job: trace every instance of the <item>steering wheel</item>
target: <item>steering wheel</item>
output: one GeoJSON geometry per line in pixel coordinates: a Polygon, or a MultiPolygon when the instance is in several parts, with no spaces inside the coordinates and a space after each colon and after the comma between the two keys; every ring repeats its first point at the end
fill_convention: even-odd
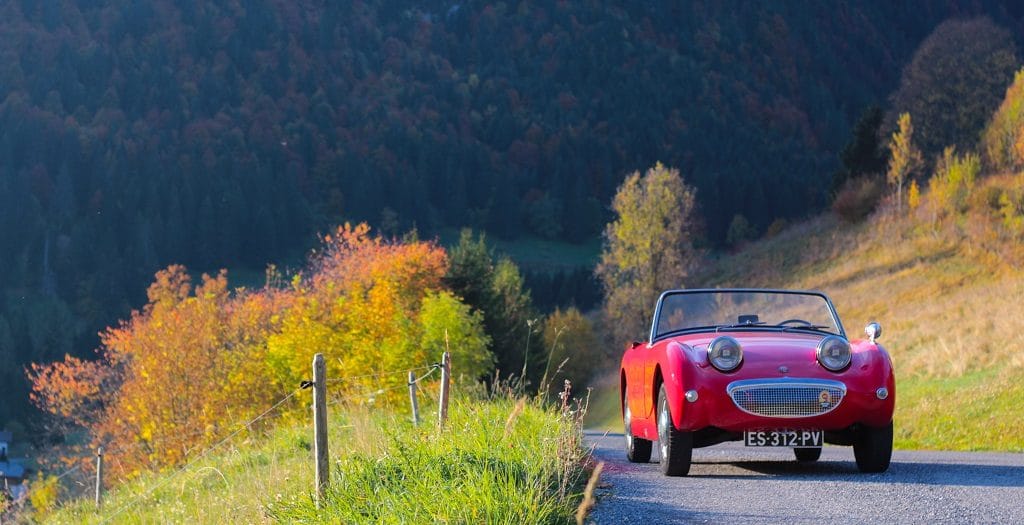
{"type": "Polygon", "coordinates": [[[813,326],[813,324],[805,320],[801,319],[790,319],[782,321],[777,325],[782,326],[791,323],[798,323],[804,326],[813,326]]]}

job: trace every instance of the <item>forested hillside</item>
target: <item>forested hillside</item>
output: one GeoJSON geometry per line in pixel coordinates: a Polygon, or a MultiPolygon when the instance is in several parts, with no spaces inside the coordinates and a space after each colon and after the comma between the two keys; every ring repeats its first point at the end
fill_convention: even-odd
{"type": "Polygon", "coordinates": [[[261,269],[267,262],[292,260],[313,244],[316,233],[344,220],[367,220],[389,235],[416,227],[427,238],[443,229],[470,226],[507,239],[525,235],[575,242],[594,238],[605,224],[609,199],[626,173],[662,161],[680,170],[696,188],[706,243],[720,244],[736,214],[761,232],[776,219],[800,217],[824,207],[832,171],[852,123],[868,104],[885,102],[912,52],[937,24],[951,17],[986,13],[1019,38],[1023,10],[1011,1],[920,1],[913,5],[763,2],[482,2],[371,0],[363,2],[130,0],[26,1],[0,2],[0,384],[5,385],[0,423],[24,416],[26,394],[22,365],[59,359],[66,353],[88,356],[99,331],[144,301],[144,289],[157,270],[173,262],[208,271],[221,267],[261,269]]]}

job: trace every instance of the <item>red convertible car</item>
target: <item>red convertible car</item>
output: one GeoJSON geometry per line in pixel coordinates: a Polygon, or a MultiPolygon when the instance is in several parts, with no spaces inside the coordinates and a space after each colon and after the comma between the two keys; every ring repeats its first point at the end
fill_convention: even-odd
{"type": "Polygon", "coordinates": [[[882,330],[876,322],[866,326],[866,339],[849,341],[830,299],[820,292],[747,289],[668,290],[658,298],[648,342],[633,342],[626,350],[621,363],[621,397],[627,459],[633,462],[650,462],[653,442],[658,442],[662,473],[681,477],[690,471],[692,448],[742,440],[747,447],[792,447],[797,461],[817,461],[824,443],[852,446],[856,463],[861,472],[884,472],[889,466],[892,448],[895,393],[893,369],[889,355],[876,341],[882,330]]]}

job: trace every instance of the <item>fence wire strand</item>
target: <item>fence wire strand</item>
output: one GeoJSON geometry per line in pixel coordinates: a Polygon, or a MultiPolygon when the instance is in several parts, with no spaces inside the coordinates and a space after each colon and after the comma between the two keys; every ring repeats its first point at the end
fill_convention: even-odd
{"type": "Polygon", "coordinates": [[[349,382],[358,379],[383,377],[394,374],[403,374],[412,371],[414,372],[423,370],[437,366],[435,365],[424,365],[416,368],[390,371],[352,376],[348,376],[340,378],[328,379],[324,382],[328,384],[332,384],[344,382],[349,382]]]}
{"type": "MultiPolygon", "coordinates": [[[[430,370],[410,383],[406,382],[405,384],[347,395],[334,398],[327,402],[327,406],[332,406],[350,400],[359,398],[370,399],[388,392],[407,388],[412,384],[417,384],[431,375],[441,367],[439,363],[416,368],[393,373],[406,373],[430,368],[430,370]]],[[[340,381],[341,379],[335,380],[340,381]]]]}
{"type": "MultiPolygon", "coordinates": [[[[425,379],[431,375],[436,371],[441,368],[441,364],[434,364],[429,367],[430,369],[429,371],[418,378],[414,379],[410,384],[417,384],[425,379]]],[[[413,369],[409,371],[414,371],[413,369]]]]}
{"type": "Polygon", "coordinates": [[[362,392],[334,398],[327,402],[327,406],[331,406],[351,400],[359,398],[370,399],[391,391],[408,388],[408,385],[401,385],[362,392]]]}

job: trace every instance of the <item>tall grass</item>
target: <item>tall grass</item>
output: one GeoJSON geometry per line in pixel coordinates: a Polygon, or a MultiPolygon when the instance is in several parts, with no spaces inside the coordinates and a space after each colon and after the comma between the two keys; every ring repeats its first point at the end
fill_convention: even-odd
{"type": "Polygon", "coordinates": [[[453,407],[448,427],[439,433],[431,429],[411,430],[403,422],[380,428],[381,438],[389,443],[383,454],[356,453],[347,455],[335,464],[331,487],[320,509],[308,498],[296,498],[271,505],[271,515],[280,521],[311,523],[571,523],[579,502],[584,461],[577,414],[554,412],[534,402],[515,402],[507,398],[484,403],[459,402],[453,407]]]}
{"type": "Polygon", "coordinates": [[[261,523],[284,522],[349,523],[571,523],[582,495],[587,456],[581,442],[581,407],[563,409],[504,395],[484,400],[468,396],[452,402],[447,428],[438,432],[434,421],[425,421],[416,429],[403,410],[389,411],[367,407],[350,407],[330,413],[331,486],[324,506],[318,510],[311,499],[313,480],[310,422],[302,421],[285,422],[268,434],[241,437],[222,453],[214,453],[176,476],[173,471],[149,474],[111,490],[104,498],[104,508],[98,513],[90,501],[80,500],[37,519],[49,523],[261,523]]]}

